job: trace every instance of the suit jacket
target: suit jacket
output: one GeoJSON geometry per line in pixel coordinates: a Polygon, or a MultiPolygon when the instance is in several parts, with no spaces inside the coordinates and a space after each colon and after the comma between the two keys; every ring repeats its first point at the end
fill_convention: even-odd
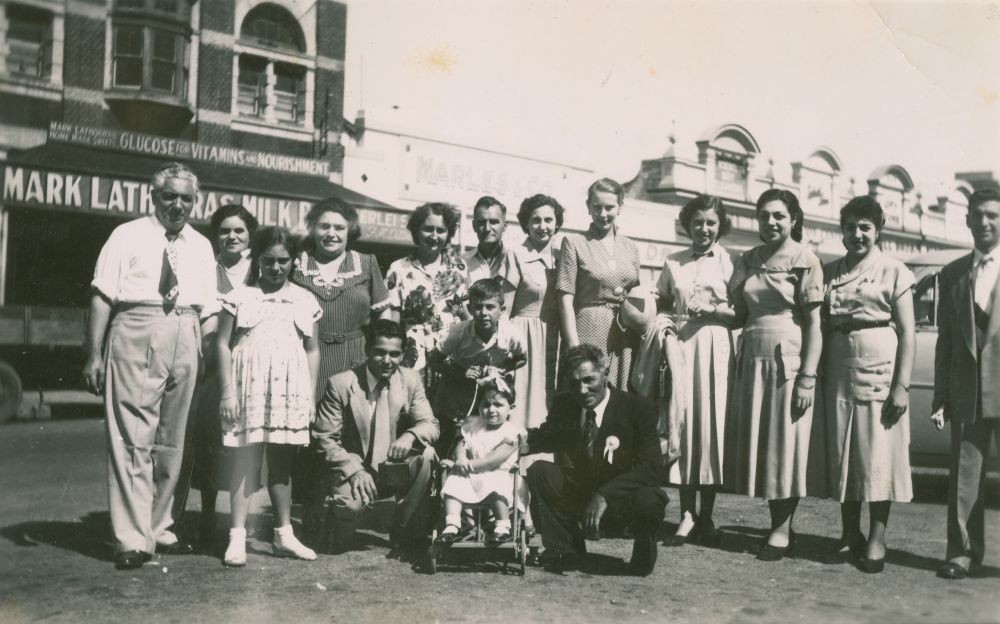
{"type": "MultiPolygon", "coordinates": [[[[364,468],[364,461],[369,449],[373,415],[369,406],[366,364],[340,373],[329,378],[312,427],[312,437],[318,445],[332,471],[336,483],[342,482],[364,468]]],[[[410,432],[425,446],[431,446],[439,437],[439,425],[431,410],[419,373],[409,368],[400,368],[390,378],[388,391],[390,426],[394,440],[403,433],[410,432]]]]}
{"type": "Polygon", "coordinates": [[[593,459],[587,458],[583,439],[581,407],[571,395],[563,393],[557,396],[545,422],[539,428],[528,431],[528,445],[531,453],[552,452],[555,456],[555,462],[583,485],[601,494],[610,501],[614,499],[622,500],[638,487],[658,485],[662,464],[662,459],[657,430],[657,404],[640,396],[622,392],[609,386],[610,396],[596,440],[593,459]],[[612,436],[619,440],[610,463],[606,456],[607,440],[612,436]]]}
{"type": "Polygon", "coordinates": [[[974,318],[973,255],[969,254],[947,265],[942,271],[939,278],[938,335],[936,347],[933,411],[943,406],[945,417],[965,419],[970,422],[975,418],[977,397],[981,390],[982,412],[984,418],[1000,418],[1000,313],[1000,287],[994,287],[993,310],[985,335],[984,343],[978,345],[974,318]]]}

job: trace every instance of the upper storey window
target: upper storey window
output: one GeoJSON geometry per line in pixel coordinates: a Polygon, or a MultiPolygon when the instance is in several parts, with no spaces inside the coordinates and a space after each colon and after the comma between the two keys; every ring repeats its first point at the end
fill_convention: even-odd
{"type": "Polygon", "coordinates": [[[251,119],[266,123],[307,127],[307,95],[314,65],[306,55],[306,47],[302,28],[292,14],[282,7],[272,4],[262,4],[251,10],[242,22],[239,38],[241,44],[235,65],[237,71],[235,111],[241,119],[251,119]]]}
{"type": "Polygon", "coordinates": [[[53,16],[50,12],[32,7],[9,3],[6,7],[7,31],[7,43],[6,68],[11,75],[24,78],[46,80],[51,78],[53,62],[53,16]]]}
{"type": "Polygon", "coordinates": [[[189,73],[190,43],[190,3],[186,0],[116,0],[113,16],[112,59],[111,82],[114,89],[143,91],[183,99],[187,93],[189,73]]]}
{"type": "Polygon", "coordinates": [[[298,53],[305,53],[305,45],[302,31],[297,21],[288,11],[275,5],[263,4],[250,11],[244,21],[240,36],[244,41],[257,44],[263,47],[298,53]]]}

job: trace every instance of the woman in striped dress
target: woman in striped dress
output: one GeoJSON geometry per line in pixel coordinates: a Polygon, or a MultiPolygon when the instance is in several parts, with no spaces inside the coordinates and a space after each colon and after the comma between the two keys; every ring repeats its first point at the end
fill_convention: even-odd
{"type": "Polygon", "coordinates": [[[628,390],[636,337],[625,331],[618,320],[618,312],[629,291],[639,284],[639,252],[635,244],[621,233],[615,222],[621,211],[624,193],[623,188],[616,181],[606,178],[596,181],[588,190],[587,207],[593,222],[588,231],[580,235],[566,235],[557,264],[555,288],[558,294],[559,317],[565,349],[584,343],[595,345],[607,354],[609,367],[608,381],[622,392],[628,390]]]}
{"type": "MultiPolygon", "coordinates": [[[[320,364],[315,396],[317,402],[321,400],[329,377],[363,364],[367,361],[365,331],[372,318],[386,318],[390,315],[389,296],[375,256],[350,250],[349,246],[361,236],[357,211],[338,198],[329,198],[315,204],[305,217],[309,233],[303,243],[304,250],[296,260],[290,281],[310,291],[316,299],[323,313],[319,323],[320,364]]],[[[305,496],[304,534],[307,541],[322,547],[321,529],[324,516],[324,500],[329,483],[319,455],[300,456],[295,477],[297,492],[305,496]]]]}
{"type": "Polygon", "coordinates": [[[311,291],[324,311],[319,330],[321,360],[315,398],[319,401],[329,377],[366,362],[365,329],[373,317],[388,318],[390,314],[388,292],[375,256],[348,250],[349,245],[358,239],[361,233],[357,212],[341,200],[330,198],[315,204],[306,216],[308,235],[303,245],[305,249],[297,259],[291,281],[311,291]]]}

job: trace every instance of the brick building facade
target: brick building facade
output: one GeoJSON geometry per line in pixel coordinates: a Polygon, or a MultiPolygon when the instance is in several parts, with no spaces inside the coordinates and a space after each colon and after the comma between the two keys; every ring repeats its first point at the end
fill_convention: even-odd
{"type": "Polygon", "coordinates": [[[336,140],[343,114],[343,80],[347,9],[342,2],[319,0],[302,9],[302,3],[285,0],[19,0],[0,3],[0,151],[44,144],[50,121],[102,128],[111,128],[227,146],[328,160],[334,173],[341,170],[336,140]]]}

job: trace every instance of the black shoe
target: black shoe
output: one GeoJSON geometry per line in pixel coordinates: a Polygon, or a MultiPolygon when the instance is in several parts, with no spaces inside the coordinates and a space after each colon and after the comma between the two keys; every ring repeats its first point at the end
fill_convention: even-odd
{"type": "Polygon", "coordinates": [[[114,556],[114,564],[116,569],[121,570],[129,570],[139,568],[152,559],[152,555],[144,551],[133,550],[121,552],[114,556]]]}
{"type": "Polygon", "coordinates": [[[859,565],[859,569],[864,572],[870,574],[875,574],[880,573],[884,570],[885,557],[878,559],[871,559],[865,558],[859,565]]]}
{"type": "Polygon", "coordinates": [[[765,541],[764,545],[758,553],[756,558],[761,561],[767,561],[769,562],[778,561],[791,554],[794,545],[795,537],[794,531],[789,533],[788,544],[784,547],[777,547],[769,544],[765,541]]]}
{"type": "Polygon", "coordinates": [[[539,559],[540,564],[546,571],[557,574],[563,574],[566,572],[579,570],[581,565],[581,558],[576,552],[567,552],[556,555],[548,556],[544,552],[539,559]]]}
{"type": "Polygon", "coordinates": [[[849,560],[855,562],[862,562],[865,558],[866,541],[863,535],[860,534],[849,541],[839,540],[833,548],[823,554],[822,558],[825,563],[843,563],[849,560]]]}
{"type": "Polygon", "coordinates": [[[177,555],[187,555],[194,554],[196,551],[195,545],[190,542],[183,540],[179,540],[172,544],[168,545],[156,544],[156,552],[160,554],[177,555]]]}
{"type": "Polygon", "coordinates": [[[667,537],[663,540],[662,545],[666,547],[681,547],[688,543],[692,543],[696,540],[697,532],[695,528],[694,528],[686,535],[679,535],[675,534],[667,537]]]}
{"type": "Polygon", "coordinates": [[[969,570],[958,563],[949,561],[937,570],[937,577],[949,580],[961,580],[967,578],[969,575],[969,570]]]}
{"type": "Polygon", "coordinates": [[[699,544],[708,548],[721,548],[722,535],[711,521],[709,522],[700,527],[697,538],[699,544]]]}
{"type": "Polygon", "coordinates": [[[657,543],[654,532],[645,532],[636,534],[633,546],[632,556],[628,565],[628,573],[634,576],[648,576],[654,570],[657,558],[657,543]]]}

